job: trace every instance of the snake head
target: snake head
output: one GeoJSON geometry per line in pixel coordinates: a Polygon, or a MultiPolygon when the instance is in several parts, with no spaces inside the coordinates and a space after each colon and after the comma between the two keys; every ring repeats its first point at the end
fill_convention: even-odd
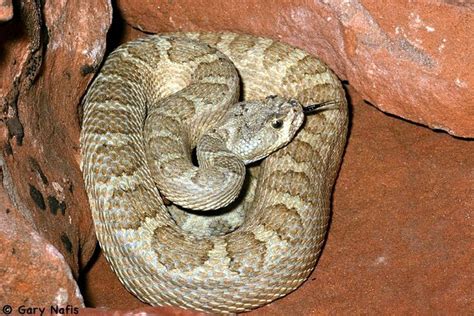
{"type": "Polygon", "coordinates": [[[225,141],[228,149],[241,156],[245,164],[253,162],[265,158],[273,152],[288,144],[294,137],[302,125],[304,120],[303,107],[298,101],[291,99],[286,99],[279,96],[270,96],[265,99],[260,101],[247,101],[234,104],[224,118],[222,125],[216,129],[216,130],[225,141]]]}

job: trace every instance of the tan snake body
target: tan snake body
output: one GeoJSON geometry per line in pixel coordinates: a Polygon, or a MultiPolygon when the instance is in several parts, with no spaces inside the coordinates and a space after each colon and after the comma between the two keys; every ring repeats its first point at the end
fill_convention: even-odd
{"type": "MultiPolygon", "coordinates": [[[[229,313],[248,311],[283,296],[297,288],[311,273],[319,256],[326,233],[330,210],[330,197],[345,145],[348,119],[347,106],[342,86],[335,75],[320,61],[301,50],[269,39],[230,33],[188,33],[182,34],[151,36],[124,44],[110,55],[86,95],[81,135],[82,169],[99,243],[112,268],[126,288],[143,301],[158,306],[170,305],[210,312],[229,313]],[[180,228],[170,215],[152,178],[146,155],[143,131],[146,117],[153,104],[186,86],[196,69],[204,64],[211,65],[215,60],[200,51],[175,49],[185,36],[217,48],[234,63],[243,84],[241,98],[255,100],[276,94],[308,104],[337,100],[337,108],[306,117],[303,127],[289,144],[266,158],[258,168],[255,190],[251,187],[244,221],[237,230],[220,236],[196,236],[180,228]]],[[[192,123],[199,127],[193,137],[198,138],[224,115],[214,108],[206,108],[208,95],[217,94],[211,89],[199,97],[186,97],[177,104],[174,115],[192,118],[194,112],[218,111],[217,116],[192,123]]],[[[212,66],[202,74],[212,78],[212,66]]],[[[236,96],[229,96],[228,100],[236,101],[236,96]]],[[[225,88],[228,82],[219,82],[225,88]]],[[[190,48],[196,42],[189,41],[190,48]]]]}

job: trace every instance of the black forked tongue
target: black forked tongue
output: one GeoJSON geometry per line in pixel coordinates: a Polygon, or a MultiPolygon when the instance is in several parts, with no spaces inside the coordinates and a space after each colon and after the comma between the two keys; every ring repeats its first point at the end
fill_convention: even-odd
{"type": "Polygon", "coordinates": [[[329,109],[336,108],[338,103],[338,100],[330,100],[320,103],[318,103],[306,106],[303,107],[303,113],[306,114],[311,114],[319,112],[325,110],[329,109]]]}

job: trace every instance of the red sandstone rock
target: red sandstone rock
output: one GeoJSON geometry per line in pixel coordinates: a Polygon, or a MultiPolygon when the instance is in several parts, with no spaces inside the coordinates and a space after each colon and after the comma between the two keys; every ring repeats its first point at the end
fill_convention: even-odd
{"type": "Polygon", "coordinates": [[[319,56],[330,65],[342,79],[346,80],[367,100],[382,110],[425,125],[435,129],[442,129],[454,135],[465,137],[474,137],[474,75],[470,66],[474,64],[474,40],[471,32],[474,27],[474,6],[465,1],[397,1],[387,2],[375,0],[297,1],[211,1],[199,0],[177,1],[152,1],[118,0],[117,5],[126,21],[134,27],[150,32],[203,30],[212,31],[227,30],[271,37],[293,44],[319,56]]]}
{"type": "MultiPolygon", "coordinates": [[[[327,242],[319,262],[310,278],[298,289],[286,297],[250,313],[256,315],[384,314],[467,314],[474,309],[472,298],[474,267],[471,263],[473,238],[470,218],[474,205],[473,178],[474,162],[471,158],[474,151],[474,143],[453,138],[444,133],[435,133],[425,128],[390,117],[371,107],[366,106],[360,97],[351,89],[350,94],[353,104],[353,115],[349,141],[333,197],[333,214],[327,242]]],[[[84,297],[87,305],[126,310],[147,306],[125,290],[107,264],[103,256],[99,256],[85,276],[84,297]]]]}
{"type": "MultiPolygon", "coordinates": [[[[5,304],[11,305],[13,313],[18,315],[18,308],[23,305],[28,306],[44,307],[50,310],[51,306],[64,307],[68,304],[75,307],[83,306],[82,297],[70,269],[61,253],[38,233],[34,228],[11,203],[4,189],[0,186],[0,233],[0,307],[5,314],[5,304]]],[[[3,177],[8,177],[3,168],[2,170],[3,177]]]]}
{"type": "Polygon", "coordinates": [[[5,162],[12,179],[7,189],[11,194],[19,211],[41,235],[60,251],[76,278],[80,267],[87,263],[94,250],[96,243],[79,165],[79,133],[78,104],[105,52],[105,36],[111,22],[111,5],[107,0],[89,2],[61,1],[46,1],[43,7],[38,1],[15,2],[17,6],[13,20],[0,26],[0,41],[2,45],[2,57],[0,61],[0,104],[2,119],[0,126],[0,141],[5,162]]]}
{"type": "Polygon", "coordinates": [[[5,22],[11,20],[13,16],[13,8],[12,1],[10,0],[3,0],[0,4],[0,22],[5,22]]]}

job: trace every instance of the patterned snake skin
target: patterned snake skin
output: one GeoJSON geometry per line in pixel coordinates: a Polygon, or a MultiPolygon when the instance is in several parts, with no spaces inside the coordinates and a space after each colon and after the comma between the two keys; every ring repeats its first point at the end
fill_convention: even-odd
{"type": "MultiPolygon", "coordinates": [[[[330,198],[346,140],[348,117],[344,92],[336,76],[320,61],[301,50],[269,39],[230,33],[178,33],[150,36],[124,44],[110,55],[86,95],[81,135],[82,169],[99,243],[112,268],[126,288],[143,301],[156,306],[175,306],[216,313],[237,313],[257,308],[291,292],[304,282],[315,266],[326,234],[330,210],[330,198]],[[238,94],[232,94],[236,81],[221,74],[228,70],[223,62],[228,58],[234,64],[241,79],[240,100],[263,100],[270,94],[295,99],[304,105],[333,101],[337,106],[306,117],[303,126],[289,144],[252,167],[251,184],[245,187],[244,197],[228,207],[245,212],[239,223],[221,233],[195,234],[185,228],[170,206],[165,205],[157,187],[156,170],[164,170],[167,175],[179,172],[179,164],[174,164],[169,152],[161,158],[159,150],[151,155],[147,149],[155,136],[149,137],[145,130],[165,126],[157,137],[172,142],[167,150],[181,146],[189,154],[200,138],[225,116],[226,104],[237,102],[238,94]],[[201,80],[198,86],[174,98],[171,106],[160,106],[170,97],[192,83],[197,78],[201,80]],[[161,111],[171,121],[148,122],[147,117],[161,111]],[[185,136],[173,119],[180,116],[191,128],[185,136]],[[188,144],[173,143],[173,139],[183,141],[188,144]]],[[[191,221],[201,222],[201,216],[193,214],[191,221]]],[[[224,185],[218,183],[217,192],[224,185]]]]}

